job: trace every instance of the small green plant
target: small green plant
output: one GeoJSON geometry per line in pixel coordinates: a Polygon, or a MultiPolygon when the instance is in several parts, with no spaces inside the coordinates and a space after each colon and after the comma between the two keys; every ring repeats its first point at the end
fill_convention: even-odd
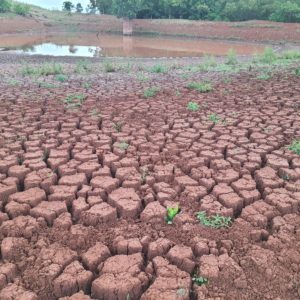
{"type": "Polygon", "coordinates": [[[142,73],[141,73],[137,75],[137,79],[141,82],[146,82],[150,80],[149,77],[146,76],[142,73]]]}
{"type": "Polygon", "coordinates": [[[107,73],[111,73],[116,72],[116,68],[115,65],[110,62],[105,62],[104,65],[104,71],[107,73]]]}
{"type": "Polygon", "coordinates": [[[230,48],[227,54],[226,64],[229,65],[236,65],[238,63],[237,56],[235,50],[231,48],[231,50],[230,48]]]}
{"type": "Polygon", "coordinates": [[[101,117],[101,113],[100,112],[99,113],[97,109],[94,109],[90,111],[89,114],[90,116],[94,118],[98,118],[101,117]]]}
{"type": "Polygon", "coordinates": [[[146,184],[147,178],[150,174],[149,169],[146,167],[145,167],[141,169],[142,172],[141,176],[141,180],[142,184],[146,184]]]}
{"type": "Polygon", "coordinates": [[[87,82],[84,82],[82,85],[83,88],[88,89],[91,87],[91,84],[87,82]]]}
{"type": "Polygon", "coordinates": [[[205,56],[204,59],[203,63],[198,67],[200,71],[209,71],[215,67],[217,66],[217,64],[216,60],[214,56],[205,56]]]}
{"type": "Polygon", "coordinates": [[[167,67],[160,64],[156,64],[149,68],[149,71],[152,73],[166,73],[168,72],[168,68],[167,67]]]}
{"type": "Polygon", "coordinates": [[[70,104],[76,102],[81,104],[85,101],[86,97],[85,95],[81,94],[77,94],[73,95],[70,95],[65,98],[63,102],[67,104],[70,104]]]}
{"type": "Polygon", "coordinates": [[[62,74],[58,74],[55,78],[56,78],[56,80],[60,82],[64,82],[68,80],[68,77],[66,75],[62,74]]]}
{"type": "Polygon", "coordinates": [[[181,95],[180,91],[178,89],[175,91],[175,95],[178,97],[182,96],[181,95]]]}
{"type": "Polygon", "coordinates": [[[292,60],[299,59],[300,57],[300,51],[296,50],[286,50],[288,51],[284,51],[280,56],[281,59],[292,60]]]}
{"type": "Polygon", "coordinates": [[[118,133],[122,131],[123,124],[118,122],[117,122],[113,124],[113,127],[118,133]]]}
{"type": "Polygon", "coordinates": [[[19,81],[15,79],[9,79],[8,82],[9,85],[14,86],[18,86],[19,85],[19,81]]]}
{"type": "Polygon", "coordinates": [[[273,63],[277,60],[277,56],[273,49],[274,48],[268,47],[267,46],[264,50],[264,52],[259,56],[259,60],[264,63],[268,64],[272,64],[273,63]]]}
{"type": "Polygon", "coordinates": [[[187,84],[187,88],[191,89],[196,90],[202,93],[206,93],[212,91],[213,89],[212,85],[210,83],[206,82],[191,82],[187,84]]]}
{"type": "Polygon", "coordinates": [[[155,97],[160,90],[158,87],[151,87],[147,89],[146,89],[143,94],[145,98],[155,97]]]}
{"type": "Polygon", "coordinates": [[[183,287],[179,288],[178,288],[176,292],[176,294],[177,294],[179,298],[185,298],[187,296],[188,292],[189,291],[185,288],[181,288],[183,287]]]}
{"type": "Polygon", "coordinates": [[[300,76],[300,68],[299,68],[295,70],[295,74],[298,76],[300,76]]]}
{"type": "Polygon", "coordinates": [[[48,88],[46,89],[56,88],[56,85],[52,84],[53,83],[42,82],[38,82],[38,86],[41,88],[48,88]]]}
{"type": "Polygon", "coordinates": [[[40,76],[45,76],[63,74],[64,72],[62,66],[59,64],[53,62],[51,63],[45,63],[41,65],[34,67],[27,64],[22,68],[21,72],[23,76],[29,75],[40,76]]]}
{"type": "Polygon", "coordinates": [[[124,151],[128,149],[129,145],[127,142],[123,141],[119,143],[117,144],[119,145],[117,145],[120,150],[124,150],[124,151]]]}
{"type": "Polygon", "coordinates": [[[232,222],[232,221],[231,217],[227,217],[223,216],[216,214],[218,215],[207,216],[205,211],[202,211],[197,213],[197,218],[202,225],[213,228],[218,229],[225,227],[226,228],[230,226],[232,222]]]}
{"type": "Polygon", "coordinates": [[[208,117],[209,120],[215,124],[220,124],[218,123],[222,122],[222,118],[218,115],[214,113],[212,115],[211,113],[208,117]]]}
{"type": "Polygon", "coordinates": [[[198,103],[194,102],[189,102],[187,105],[187,109],[194,112],[198,111],[200,109],[200,105],[198,103]]]}
{"type": "Polygon", "coordinates": [[[177,206],[175,207],[168,207],[167,210],[166,220],[167,224],[172,224],[173,222],[173,220],[177,214],[179,214],[181,209],[179,208],[181,207],[177,206]]]}
{"type": "Polygon", "coordinates": [[[208,284],[208,279],[204,277],[200,276],[199,276],[195,274],[192,278],[193,283],[194,283],[199,286],[206,285],[208,284]]]}
{"type": "Polygon", "coordinates": [[[288,146],[288,149],[296,154],[300,155],[300,140],[294,140],[291,145],[288,146]]]}
{"type": "Polygon", "coordinates": [[[267,73],[263,73],[259,75],[258,74],[257,79],[262,80],[269,80],[271,77],[271,75],[267,73]]]}
{"type": "Polygon", "coordinates": [[[89,71],[90,71],[89,62],[86,60],[81,60],[77,62],[75,68],[75,73],[82,74],[80,73],[85,73],[89,71]]]}

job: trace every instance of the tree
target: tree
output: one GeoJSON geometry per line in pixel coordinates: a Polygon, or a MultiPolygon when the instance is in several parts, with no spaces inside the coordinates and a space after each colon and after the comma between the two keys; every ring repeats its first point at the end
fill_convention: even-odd
{"type": "Polygon", "coordinates": [[[65,1],[63,4],[63,11],[66,11],[70,14],[72,10],[74,7],[73,3],[70,1],[65,1]]]}
{"type": "Polygon", "coordinates": [[[0,3],[0,13],[4,13],[10,11],[11,9],[11,5],[12,7],[11,1],[7,0],[1,0],[0,3]]]}
{"type": "Polygon", "coordinates": [[[76,8],[76,12],[78,13],[82,13],[83,9],[83,8],[81,4],[82,3],[77,3],[76,8]]]}

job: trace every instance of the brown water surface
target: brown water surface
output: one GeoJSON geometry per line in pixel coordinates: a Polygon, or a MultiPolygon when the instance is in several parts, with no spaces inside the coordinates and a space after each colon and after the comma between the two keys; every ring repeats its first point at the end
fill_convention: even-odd
{"type": "Polygon", "coordinates": [[[177,37],[149,36],[142,36],[124,37],[120,35],[107,34],[77,33],[72,33],[67,35],[61,34],[39,35],[27,35],[23,34],[5,35],[0,35],[0,46],[2,51],[9,50],[14,50],[19,53],[61,56],[81,56],[90,57],[94,56],[123,57],[181,57],[211,55],[215,55],[219,56],[226,55],[230,49],[234,49],[237,55],[249,55],[262,52],[267,45],[263,44],[231,41],[226,41],[202,39],[197,39],[177,37]]]}

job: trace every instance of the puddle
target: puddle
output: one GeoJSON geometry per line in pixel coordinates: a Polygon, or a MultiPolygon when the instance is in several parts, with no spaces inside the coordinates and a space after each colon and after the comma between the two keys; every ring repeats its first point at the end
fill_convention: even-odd
{"type": "Polygon", "coordinates": [[[215,55],[219,56],[226,55],[230,49],[234,49],[238,55],[249,55],[262,52],[267,45],[262,44],[239,42],[212,40],[205,40],[185,38],[143,36],[125,37],[120,35],[98,34],[99,35],[87,33],[85,34],[77,34],[63,35],[57,34],[42,36],[44,35],[8,35],[0,36],[0,51],[13,51],[20,54],[39,55],[66,56],[99,57],[103,56],[112,57],[187,57],[192,56],[215,55]]]}

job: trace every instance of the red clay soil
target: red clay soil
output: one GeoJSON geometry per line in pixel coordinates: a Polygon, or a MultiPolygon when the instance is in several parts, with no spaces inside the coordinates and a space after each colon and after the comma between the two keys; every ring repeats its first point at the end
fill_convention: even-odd
{"type": "MultiPolygon", "coordinates": [[[[158,34],[176,36],[186,36],[211,39],[223,39],[278,43],[291,42],[295,43],[300,42],[300,25],[297,23],[279,23],[264,21],[230,22],[189,21],[187,20],[134,20],[134,34],[158,34]]],[[[110,32],[122,33],[122,20],[106,15],[101,16],[97,15],[75,15],[69,16],[63,13],[51,13],[43,14],[30,17],[21,17],[17,16],[11,19],[2,17],[0,20],[0,34],[26,32],[30,31],[32,33],[36,32],[46,34],[60,32],[88,32],[92,33],[105,32],[110,32]]]]}
{"type": "MultiPolygon", "coordinates": [[[[117,74],[93,76],[91,89],[83,89],[75,79],[59,88],[47,89],[26,81],[20,86],[13,87],[4,82],[0,83],[0,230],[1,251],[0,274],[0,300],[45,300],[52,299],[77,300],[100,299],[108,300],[241,299],[260,299],[294,300],[300,298],[300,157],[285,148],[292,139],[300,137],[299,99],[300,93],[300,78],[282,73],[268,81],[260,81],[250,74],[241,74],[230,83],[215,83],[213,92],[202,94],[186,89],[179,78],[170,79],[169,75],[160,75],[161,91],[156,97],[145,99],[140,91],[150,83],[142,83],[117,74]],[[213,229],[200,225],[194,215],[199,211],[233,217],[231,228],[213,229]],[[62,100],[69,94],[84,93],[87,97],[80,108],[68,109],[62,100]],[[170,226],[165,223],[166,208],[180,203],[181,212],[170,226]],[[208,285],[199,287],[192,281],[193,274],[209,278],[208,285]],[[198,112],[189,112],[186,107],[191,99],[203,107],[198,112]],[[214,112],[227,122],[213,124],[207,117],[214,112]],[[117,132],[115,124],[122,124],[117,132]],[[182,94],[175,93],[174,85],[182,94]]],[[[17,67],[8,64],[2,67],[7,74],[17,67]]]]}

